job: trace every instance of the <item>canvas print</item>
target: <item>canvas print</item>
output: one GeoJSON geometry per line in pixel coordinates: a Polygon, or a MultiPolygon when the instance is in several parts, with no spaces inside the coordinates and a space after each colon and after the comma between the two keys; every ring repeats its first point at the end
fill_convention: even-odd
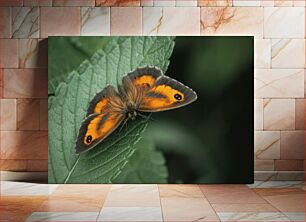
{"type": "Polygon", "coordinates": [[[233,37],[210,37],[138,36],[132,37],[48,37],[48,134],[48,177],[49,183],[226,183],[253,183],[253,170],[254,72],[254,38],[249,36],[233,37]]]}

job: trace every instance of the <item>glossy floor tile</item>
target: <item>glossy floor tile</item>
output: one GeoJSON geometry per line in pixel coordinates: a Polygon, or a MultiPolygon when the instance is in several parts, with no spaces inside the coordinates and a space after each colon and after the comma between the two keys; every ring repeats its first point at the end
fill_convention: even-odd
{"type": "Polygon", "coordinates": [[[98,211],[102,208],[104,200],[94,199],[88,198],[87,196],[79,197],[63,197],[51,196],[46,200],[44,201],[38,210],[38,211],[45,212],[49,212],[47,211],[54,212],[83,212],[81,211],[88,212],[94,212],[98,211]]]}
{"type": "Polygon", "coordinates": [[[187,198],[172,197],[168,198],[161,198],[161,201],[164,221],[215,221],[219,221],[219,219],[215,213],[213,209],[209,203],[205,198],[187,198]]]}
{"type": "Polygon", "coordinates": [[[266,201],[261,198],[258,194],[244,185],[200,185],[200,187],[205,196],[209,201],[211,203],[266,203],[266,201]]]}
{"type": "Polygon", "coordinates": [[[157,185],[112,185],[112,187],[109,193],[106,198],[104,205],[106,207],[160,207],[160,203],[158,189],[157,185]]]}
{"type": "Polygon", "coordinates": [[[256,182],[252,185],[195,185],[147,184],[131,185],[75,184],[52,185],[1,181],[0,221],[127,221],[154,221],[177,222],[182,221],[186,222],[197,221],[270,221],[305,221],[305,194],[303,182],[256,182]]]}
{"type": "Polygon", "coordinates": [[[72,221],[96,221],[96,220],[98,216],[99,212],[35,212],[28,217],[26,221],[72,221]]]}
{"type": "Polygon", "coordinates": [[[278,210],[270,204],[268,203],[252,204],[247,204],[243,203],[245,204],[211,204],[215,211],[218,212],[277,212],[278,210]]]}
{"type": "Polygon", "coordinates": [[[103,207],[98,218],[98,221],[163,221],[162,216],[161,208],[159,207],[103,207]]]}
{"type": "Polygon", "coordinates": [[[23,221],[33,212],[37,211],[42,202],[47,199],[47,196],[1,196],[0,203],[0,221],[23,221]]]}
{"type": "Polygon", "coordinates": [[[255,212],[239,212],[235,213],[231,212],[225,212],[221,213],[218,213],[219,218],[220,216],[221,221],[266,221],[264,222],[273,221],[291,221],[290,219],[283,214],[279,212],[263,212],[259,213],[255,212]]]}
{"type": "Polygon", "coordinates": [[[279,210],[283,212],[303,212],[305,209],[305,192],[302,190],[295,188],[296,189],[282,188],[280,189],[278,188],[270,190],[264,189],[257,189],[256,192],[260,194],[265,200],[274,206],[279,210]]]}
{"type": "Polygon", "coordinates": [[[247,186],[250,188],[303,188],[304,184],[304,182],[302,181],[255,181],[254,184],[248,184],[247,186]]]}
{"type": "Polygon", "coordinates": [[[297,222],[300,221],[305,221],[306,217],[305,219],[305,212],[283,212],[288,218],[292,220],[297,222]]]}
{"type": "Polygon", "coordinates": [[[59,185],[41,184],[27,183],[17,182],[1,181],[1,196],[29,196],[40,195],[38,196],[45,195],[51,195],[54,191],[59,185]]]}

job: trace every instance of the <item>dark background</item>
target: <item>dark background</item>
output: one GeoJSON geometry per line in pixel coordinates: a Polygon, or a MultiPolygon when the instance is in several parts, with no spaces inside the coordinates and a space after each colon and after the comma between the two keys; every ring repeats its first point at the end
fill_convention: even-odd
{"type": "Polygon", "coordinates": [[[176,37],[174,50],[170,60],[170,65],[166,75],[176,79],[187,85],[197,92],[198,100],[190,105],[171,111],[156,113],[152,115],[153,120],[146,131],[148,137],[153,137],[156,147],[164,153],[169,173],[168,183],[253,183],[253,159],[254,99],[254,37],[176,37]]]}

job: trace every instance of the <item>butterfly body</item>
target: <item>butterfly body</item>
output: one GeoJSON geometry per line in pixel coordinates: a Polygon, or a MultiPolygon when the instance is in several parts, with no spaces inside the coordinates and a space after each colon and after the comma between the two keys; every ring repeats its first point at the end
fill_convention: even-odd
{"type": "Polygon", "coordinates": [[[148,67],[139,68],[127,74],[122,80],[122,85],[118,85],[118,92],[114,87],[110,85],[106,87],[93,98],[89,104],[86,117],[80,128],[76,144],[76,153],[79,153],[87,151],[91,149],[106,138],[109,135],[123,122],[127,122],[129,119],[134,120],[137,115],[143,116],[142,113],[149,112],[155,112],[174,109],[189,104],[197,99],[196,93],[191,89],[179,82],[164,75],[161,70],[156,67],[148,67]]]}

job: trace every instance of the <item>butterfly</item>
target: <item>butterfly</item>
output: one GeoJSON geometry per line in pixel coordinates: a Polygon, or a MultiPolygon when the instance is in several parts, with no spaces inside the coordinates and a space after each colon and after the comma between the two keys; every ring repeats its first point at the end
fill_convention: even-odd
{"type": "Polygon", "coordinates": [[[124,76],[122,80],[122,85],[118,85],[118,91],[111,85],[106,86],[102,91],[96,94],[89,104],[87,111],[86,117],[81,126],[78,133],[75,150],[77,154],[90,150],[105,139],[107,137],[123,123],[130,119],[134,120],[137,116],[144,112],[155,112],[169,110],[181,107],[189,104],[193,102],[197,99],[197,95],[193,90],[174,79],[164,75],[158,67],[146,66],[146,67],[138,68],[124,76]]]}

